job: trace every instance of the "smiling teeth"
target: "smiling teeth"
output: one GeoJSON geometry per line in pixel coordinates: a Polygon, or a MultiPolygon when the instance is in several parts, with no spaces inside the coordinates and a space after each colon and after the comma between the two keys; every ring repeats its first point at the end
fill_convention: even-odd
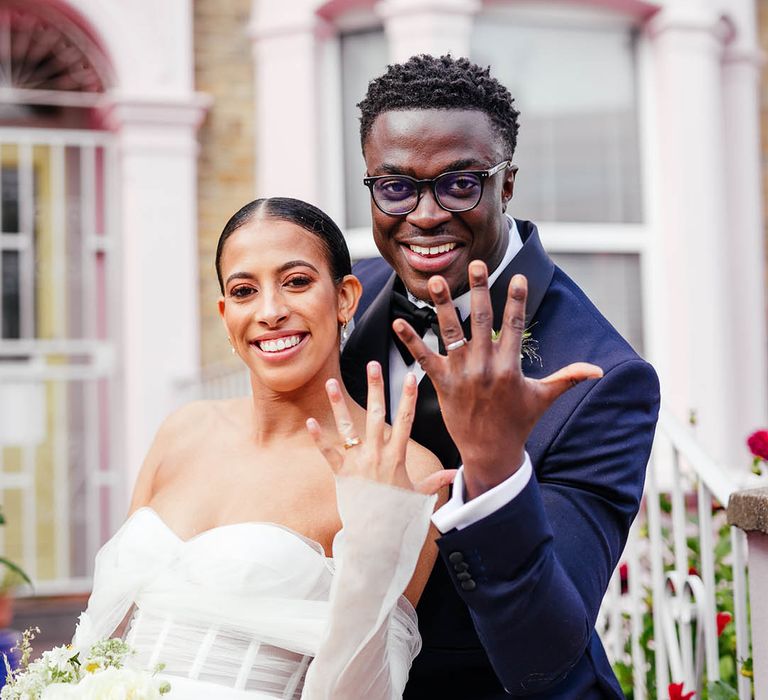
{"type": "Polygon", "coordinates": [[[271,340],[257,341],[257,344],[260,349],[265,352],[278,352],[292,347],[298,344],[301,340],[301,336],[297,335],[271,340]]]}
{"type": "Polygon", "coordinates": [[[438,255],[452,250],[457,246],[454,242],[432,247],[425,247],[414,245],[409,245],[409,248],[414,252],[420,255],[438,255]]]}

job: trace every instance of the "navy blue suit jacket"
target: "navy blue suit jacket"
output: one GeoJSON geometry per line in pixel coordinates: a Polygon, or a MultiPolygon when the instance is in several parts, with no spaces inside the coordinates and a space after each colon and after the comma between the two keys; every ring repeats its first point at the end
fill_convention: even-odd
{"type": "MultiPolygon", "coordinates": [[[[528,377],[542,377],[574,361],[588,361],[603,368],[605,377],[580,384],[559,398],[536,425],[526,445],[535,474],[519,496],[495,513],[466,528],[445,533],[437,542],[441,553],[417,608],[424,648],[413,664],[404,699],[493,700],[514,696],[559,699],[623,697],[594,627],[597,612],[639,506],[659,405],[659,387],[654,370],[633,351],[570,278],[557,268],[542,248],[535,225],[517,221],[524,246],[491,289],[496,329],[500,326],[509,280],[515,272],[527,275],[529,291],[526,323],[538,344],[541,363],[524,359],[523,370],[528,377]],[[466,570],[476,585],[462,589],[458,574],[466,570]]],[[[389,301],[394,275],[386,263],[379,259],[360,262],[354,270],[364,285],[364,296],[342,359],[345,382],[356,400],[365,403],[365,362],[379,359],[387,378],[390,333],[389,301]]],[[[442,423],[432,385],[426,376],[421,384],[413,437],[437,454],[446,468],[459,465],[460,457],[442,423]]]]}

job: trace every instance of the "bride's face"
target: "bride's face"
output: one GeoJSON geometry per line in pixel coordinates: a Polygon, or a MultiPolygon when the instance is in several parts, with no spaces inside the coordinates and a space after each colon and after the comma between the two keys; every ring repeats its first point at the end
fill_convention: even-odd
{"type": "Polygon", "coordinates": [[[352,317],[359,295],[359,282],[350,275],[337,284],[332,277],[327,253],[318,237],[290,222],[258,217],[239,229],[227,239],[221,260],[224,295],[219,301],[219,310],[233,347],[261,384],[273,391],[288,392],[299,388],[318,375],[324,380],[338,367],[339,341],[339,324],[352,317]]]}

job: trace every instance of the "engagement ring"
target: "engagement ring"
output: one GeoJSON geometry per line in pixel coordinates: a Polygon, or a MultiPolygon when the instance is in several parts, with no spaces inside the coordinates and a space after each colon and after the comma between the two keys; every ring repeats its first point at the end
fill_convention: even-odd
{"type": "Polygon", "coordinates": [[[343,443],[344,450],[350,449],[361,444],[361,439],[355,436],[355,437],[346,438],[343,443]]]}

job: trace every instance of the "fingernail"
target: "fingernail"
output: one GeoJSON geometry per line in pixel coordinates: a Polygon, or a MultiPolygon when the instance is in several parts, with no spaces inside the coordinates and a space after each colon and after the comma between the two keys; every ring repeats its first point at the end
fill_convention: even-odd
{"type": "Polygon", "coordinates": [[[406,376],[405,381],[406,385],[410,387],[412,387],[416,385],[417,381],[416,382],[416,377],[414,373],[409,372],[406,376]]]}
{"type": "Polygon", "coordinates": [[[378,362],[373,361],[368,364],[368,370],[371,377],[376,379],[380,378],[381,374],[381,368],[378,362]]]}
{"type": "Polygon", "coordinates": [[[338,382],[334,379],[329,379],[326,384],[327,391],[335,397],[339,392],[339,387],[338,382]]]}
{"type": "Polygon", "coordinates": [[[475,277],[481,277],[485,270],[485,266],[482,262],[478,261],[473,261],[469,266],[471,274],[475,277]]]}
{"type": "Polygon", "coordinates": [[[313,418],[308,418],[306,422],[306,427],[311,431],[318,430],[319,426],[318,422],[313,418]]]}

